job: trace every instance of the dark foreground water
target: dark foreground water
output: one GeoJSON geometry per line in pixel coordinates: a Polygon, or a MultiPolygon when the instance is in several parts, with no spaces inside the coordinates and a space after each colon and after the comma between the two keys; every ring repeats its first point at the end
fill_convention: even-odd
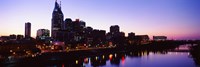
{"type": "Polygon", "coordinates": [[[71,63],[67,63],[68,61],[65,63],[65,62],[53,65],[46,65],[52,67],[67,67],[76,66],[94,67],[198,67],[193,60],[189,52],[182,50],[190,50],[187,47],[187,45],[183,45],[185,46],[181,46],[175,50],[171,51],[140,51],[134,52],[136,51],[119,52],[107,54],[103,54],[86,57],[78,58],[73,59],[75,60],[70,60],[69,62],[71,63]]]}
{"type": "MultiPolygon", "coordinates": [[[[105,62],[106,63],[100,66],[104,67],[196,67],[196,65],[195,65],[193,60],[190,57],[188,52],[168,52],[167,54],[155,53],[150,52],[149,55],[145,55],[140,57],[129,56],[123,55],[125,56],[121,56],[121,58],[111,58],[105,62]]],[[[91,61],[87,62],[89,63],[83,63],[83,66],[90,67],[95,66],[94,64],[93,66],[91,61]]],[[[90,61],[90,58],[89,59],[90,61]]]]}
{"type": "Polygon", "coordinates": [[[113,53],[105,55],[92,56],[88,57],[80,58],[76,58],[70,59],[66,61],[57,63],[54,64],[54,63],[45,64],[45,66],[52,67],[72,67],[76,66],[81,67],[83,66],[88,67],[197,67],[194,62],[191,56],[188,52],[149,52],[143,51],[145,52],[141,52],[137,53],[135,52],[117,53],[113,53]]]}

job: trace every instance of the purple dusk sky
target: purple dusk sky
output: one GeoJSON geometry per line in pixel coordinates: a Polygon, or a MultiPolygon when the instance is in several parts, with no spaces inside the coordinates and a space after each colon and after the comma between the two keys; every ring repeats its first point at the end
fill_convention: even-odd
{"type": "MultiPolygon", "coordinates": [[[[133,32],[137,35],[142,35],[147,34],[151,37],[154,35],[163,35],[168,36],[168,39],[200,39],[200,0],[62,0],[61,6],[62,6],[62,10],[64,14],[64,18],[71,18],[74,20],[77,18],[86,22],[86,26],[90,26],[96,29],[101,29],[105,30],[109,33],[109,27],[112,25],[120,25],[120,30],[126,33],[133,32]]],[[[54,6],[56,0],[0,0],[0,36],[14,34],[24,34],[24,28],[25,22],[31,22],[32,26],[32,37],[36,37],[36,30],[43,28],[51,30],[51,19],[54,6]]]]}

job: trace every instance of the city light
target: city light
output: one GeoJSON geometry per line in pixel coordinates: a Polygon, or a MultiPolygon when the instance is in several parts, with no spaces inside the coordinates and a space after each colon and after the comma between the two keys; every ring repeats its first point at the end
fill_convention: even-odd
{"type": "Polygon", "coordinates": [[[113,56],[111,53],[109,56],[109,60],[112,60],[113,56]]]}
{"type": "Polygon", "coordinates": [[[77,59],[75,62],[77,65],[79,63],[77,59]]]}

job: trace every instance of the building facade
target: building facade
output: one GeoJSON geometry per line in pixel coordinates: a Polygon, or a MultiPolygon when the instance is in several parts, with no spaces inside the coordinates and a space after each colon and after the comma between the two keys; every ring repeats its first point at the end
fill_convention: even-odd
{"type": "Polygon", "coordinates": [[[32,23],[29,22],[25,23],[25,38],[31,37],[31,24],[32,23]]]}
{"type": "Polygon", "coordinates": [[[121,30],[120,29],[118,25],[112,25],[110,28],[110,33],[112,34],[117,33],[121,30]]]}
{"type": "Polygon", "coordinates": [[[49,38],[50,31],[47,29],[39,29],[38,31],[37,29],[37,34],[36,39],[40,40],[44,40],[48,38],[49,38]]]}
{"type": "Polygon", "coordinates": [[[52,14],[52,18],[51,23],[52,21],[51,30],[51,37],[56,40],[60,37],[58,37],[59,35],[58,34],[60,30],[62,30],[64,28],[64,24],[63,21],[64,23],[63,18],[64,18],[63,14],[61,10],[61,5],[60,5],[56,2],[55,1],[55,6],[52,14]]]}

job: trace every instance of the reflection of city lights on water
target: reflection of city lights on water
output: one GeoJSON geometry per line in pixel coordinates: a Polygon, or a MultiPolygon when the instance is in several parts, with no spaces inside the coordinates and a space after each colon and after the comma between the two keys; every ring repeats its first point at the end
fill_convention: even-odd
{"type": "Polygon", "coordinates": [[[176,55],[179,53],[175,52],[175,56],[176,55]]]}
{"type": "Polygon", "coordinates": [[[185,53],[180,53],[182,55],[185,53]]]}
{"type": "Polygon", "coordinates": [[[142,54],[138,52],[139,57],[140,55],[142,54]]]}
{"type": "Polygon", "coordinates": [[[167,54],[171,55],[173,53],[170,52],[167,54]]]}
{"type": "Polygon", "coordinates": [[[124,65],[125,61],[125,57],[123,55],[121,59],[122,61],[122,65],[124,65]]]}
{"type": "Polygon", "coordinates": [[[187,54],[190,55],[189,51],[187,54]]]}
{"type": "Polygon", "coordinates": [[[144,51],[143,57],[144,56],[146,56],[148,54],[147,51],[144,51]]]}
{"type": "Polygon", "coordinates": [[[62,63],[62,67],[65,67],[64,63],[63,65],[62,63]]]}
{"type": "Polygon", "coordinates": [[[155,54],[151,52],[149,54],[150,56],[155,54]]]}
{"type": "Polygon", "coordinates": [[[84,60],[84,63],[88,63],[89,61],[88,57],[87,59],[86,57],[84,60]]]}
{"type": "Polygon", "coordinates": [[[112,61],[113,56],[111,53],[109,56],[110,61],[111,59],[112,61]]]}

